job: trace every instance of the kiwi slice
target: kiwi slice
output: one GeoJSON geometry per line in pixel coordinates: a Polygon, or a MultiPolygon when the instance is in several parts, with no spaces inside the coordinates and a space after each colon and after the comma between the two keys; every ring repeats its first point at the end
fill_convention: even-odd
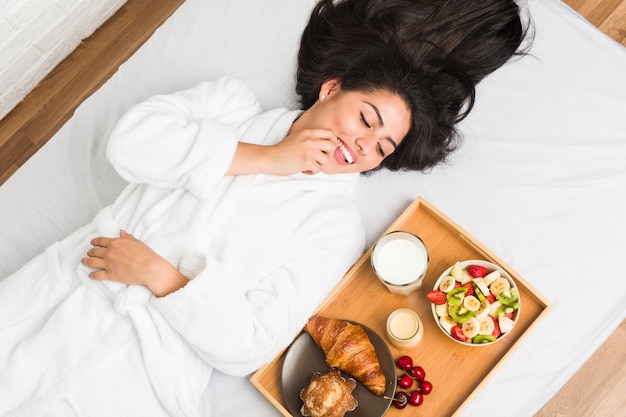
{"type": "Polygon", "coordinates": [[[512,306],[502,305],[497,309],[497,315],[500,317],[504,316],[515,311],[517,309],[512,306]]]}
{"type": "Polygon", "coordinates": [[[458,323],[462,323],[470,319],[474,316],[474,312],[466,309],[461,306],[453,305],[450,309],[450,317],[458,323]]]}
{"type": "Polygon", "coordinates": [[[479,289],[477,285],[473,283],[474,293],[474,294],[481,302],[485,301],[486,298],[485,297],[481,290],[479,289]]]}
{"type": "Polygon", "coordinates": [[[472,343],[477,344],[481,344],[495,342],[496,338],[492,335],[478,335],[473,338],[472,339],[472,343]]]}
{"type": "Polygon", "coordinates": [[[496,297],[501,303],[505,305],[510,306],[514,305],[519,299],[519,293],[517,287],[514,287],[509,290],[504,291],[496,296],[496,297]]]}
{"type": "Polygon", "coordinates": [[[448,303],[454,306],[458,306],[462,304],[464,297],[468,290],[468,288],[464,287],[457,287],[448,292],[446,295],[448,303]]]}

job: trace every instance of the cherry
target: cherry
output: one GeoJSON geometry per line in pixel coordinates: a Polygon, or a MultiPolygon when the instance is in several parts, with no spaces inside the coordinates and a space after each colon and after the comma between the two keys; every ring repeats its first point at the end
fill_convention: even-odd
{"type": "Polygon", "coordinates": [[[420,382],[425,380],[425,370],[420,366],[414,366],[416,367],[412,367],[410,371],[409,370],[410,375],[420,382]]]}
{"type": "Polygon", "coordinates": [[[419,385],[420,389],[421,392],[425,395],[429,394],[432,392],[433,388],[433,386],[431,382],[427,381],[421,381],[419,385]]]}
{"type": "Polygon", "coordinates": [[[401,356],[397,361],[397,364],[399,368],[403,369],[408,372],[410,372],[413,366],[413,361],[411,357],[409,356],[403,355],[405,356],[401,356]]]}
{"type": "Polygon", "coordinates": [[[392,400],[394,405],[397,409],[404,409],[409,403],[413,406],[420,406],[424,400],[424,396],[429,394],[433,391],[433,386],[431,382],[425,380],[426,374],[423,367],[413,365],[413,360],[410,356],[404,355],[397,359],[396,363],[398,367],[404,371],[403,375],[398,377],[397,385],[401,388],[408,390],[412,388],[415,380],[417,383],[417,388],[409,392],[401,391],[397,391],[393,398],[385,397],[392,400]]]}
{"type": "Polygon", "coordinates": [[[403,391],[397,391],[394,396],[393,403],[394,407],[398,409],[402,409],[406,407],[409,401],[409,394],[403,391]]]}
{"type": "Polygon", "coordinates": [[[412,391],[410,395],[408,400],[409,404],[413,405],[414,406],[420,406],[423,402],[424,397],[423,396],[422,392],[418,391],[412,391]]]}
{"type": "Polygon", "coordinates": [[[405,374],[406,375],[402,375],[398,380],[398,385],[403,388],[406,389],[411,388],[413,385],[413,380],[410,376],[405,374]]]}

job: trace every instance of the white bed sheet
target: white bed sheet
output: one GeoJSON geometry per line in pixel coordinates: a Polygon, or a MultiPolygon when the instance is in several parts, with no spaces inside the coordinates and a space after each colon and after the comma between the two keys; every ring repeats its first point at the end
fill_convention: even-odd
{"type": "MultiPolygon", "coordinates": [[[[550,312],[471,403],[462,416],[501,416],[503,411],[493,408],[495,398],[506,398],[507,416],[531,416],[561,387],[626,317],[626,275],[623,261],[626,250],[626,163],[626,50],[557,0],[528,0],[536,33],[531,55],[506,65],[479,85],[477,103],[472,115],[461,124],[465,143],[447,164],[427,174],[379,172],[361,180],[357,191],[370,245],[417,195],[421,195],[452,218],[516,270],[553,304],[550,312]]],[[[139,51],[129,59],[107,83],[82,104],[67,124],[34,156],[0,188],[0,278],[4,278],[49,245],[90,220],[99,208],[113,200],[124,184],[104,159],[105,138],[115,122],[128,107],[155,94],[171,92],[223,75],[235,76],[247,82],[257,93],[264,107],[295,106],[293,68],[300,35],[314,1],[187,0],[139,51]]],[[[237,395],[239,400],[210,405],[216,415],[276,416],[280,415],[246,380],[216,374],[205,402],[237,395]]]]}

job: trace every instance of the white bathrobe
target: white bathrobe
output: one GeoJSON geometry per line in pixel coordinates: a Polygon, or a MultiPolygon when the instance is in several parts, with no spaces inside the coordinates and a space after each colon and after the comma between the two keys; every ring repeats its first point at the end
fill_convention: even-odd
{"type": "Polygon", "coordinates": [[[351,195],[359,175],[295,175],[284,177],[261,175],[225,177],[238,141],[270,145],[283,139],[299,112],[280,109],[262,113],[254,96],[241,82],[227,78],[172,95],[156,97],[135,107],[122,118],[110,137],[107,156],[118,172],[130,183],[113,205],[102,210],[92,222],[60,242],[54,244],[12,276],[0,281],[0,416],[82,415],[123,416],[196,416],[213,368],[230,375],[247,375],[272,358],[289,343],[324,297],[361,254],[365,240],[360,218],[351,195]],[[79,263],[90,247],[89,240],[97,236],[117,237],[121,228],[133,234],[178,268],[191,281],[181,289],[160,299],[144,287],[88,279],[89,269],[79,263]]]}

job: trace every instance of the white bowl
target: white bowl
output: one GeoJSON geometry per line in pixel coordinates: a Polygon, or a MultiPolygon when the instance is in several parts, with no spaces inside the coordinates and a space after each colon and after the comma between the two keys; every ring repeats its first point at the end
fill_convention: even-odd
{"type": "MultiPolygon", "coordinates": [[[[513,322],[513,327],[510,331],[504,332],[494,341],[479,343],[472,343],[469,341],[462,341],[455,338],[441,324],[439,315],[437,313],[435,304],[431,303],[433,318],[442,332],[452,340],[463,345],[476,347],[477,346],[489,346],[501,340],[513,331],[518,320],[521,310],[521,297],[520,295],[518,301],[519,307],[514,311],[513,322]]],[[[512,278],[504,269],[497,265],[483,260],[466,260],[459,262],[461,268],[464,270],[471,265],[478,265],[487,268],[490,272],[499,271],[501,277],[505,279],[509,282],[511,288],[518,287],[512,278]]],[[[453,264],[443,272],[437,280],[433,289],[435,290],[439,289],[441,283],[445,278],[449,276],[454,266],[453,264]]]]}

